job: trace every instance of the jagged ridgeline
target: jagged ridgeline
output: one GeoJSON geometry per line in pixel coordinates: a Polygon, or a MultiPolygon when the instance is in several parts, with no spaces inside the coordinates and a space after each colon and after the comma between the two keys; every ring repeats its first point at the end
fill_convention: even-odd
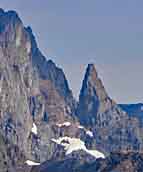
{"type": "Polygon", "coordinates": [[[140,153],[143,149],[143,132],[142,124],[137,118],[129,116],[108,96],[102,83],[98,76],[95,66],[91,64],[88,65],[79,98],[79,102],[76,102],[70,89],[64,73],[62,69],[58,68],[52,60],[47,60],[38,48],[35,38],[30,27],[25,27],[18,15],[15,11],[5,11],[0,8],[0,171],[3,172],[23,171],[27,172],[31,170],[31,165],[38,165],[46,161],[46,166],[42,166],[38,171],[51,165],[53,172],[55,170],[53,164],[61,165],[61,162],[66,162],[73,169],[75,164],[72,158],[76,159],[76,166],[91,162],[95,162],[96,159],[103,158],[110,156],[110,152],[136,151],[140,153]]]}

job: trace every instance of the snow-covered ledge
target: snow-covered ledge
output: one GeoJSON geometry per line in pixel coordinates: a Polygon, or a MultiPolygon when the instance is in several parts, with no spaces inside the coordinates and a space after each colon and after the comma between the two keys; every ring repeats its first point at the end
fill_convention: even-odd
{"type": "Polygon", "coordinates": [[[40,163],[29,160],[26,160],[25,163],[30,166],[39,166],[40,164],[40,163]]]}

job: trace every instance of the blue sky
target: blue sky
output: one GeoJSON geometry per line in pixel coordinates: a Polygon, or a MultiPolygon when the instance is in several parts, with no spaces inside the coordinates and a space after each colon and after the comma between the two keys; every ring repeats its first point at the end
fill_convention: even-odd
{"type": "Polygon", "coordinates": [[[13,9],[17,11],[22,19],[24,24],[31,26],[36,37],[39,46],[44,55],[54,60],[58,65],[62,67],[69,81],[69,84],[73,91],[75,96],[78,97],[79,89],[80,89],[83,77],[87,64],[92,62],[95,63],[100,76],[103,81],[107,91],[112,98],[118,102],[129,103],[143,102],[143,0],[0,0],[0,7],[6,9],[13,9]]]}

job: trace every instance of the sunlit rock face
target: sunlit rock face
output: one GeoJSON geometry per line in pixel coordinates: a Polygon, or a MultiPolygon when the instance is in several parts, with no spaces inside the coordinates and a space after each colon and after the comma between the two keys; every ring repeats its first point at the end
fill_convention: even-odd
{"type": "Polygon", "coordinates": [[[32,147],[28,145],[28,139],[30,134],[30,130],[32,125],[32,117],[29,110],[28,98],[30,95],[31,89],[33,86],[33,73],[32,68],[31,57],[27,48],[27,43],[30,42],[30,38],[27,32],[24,28],[22,23],[15,11],[10,11],[6,12],[2,11],[0,13],[0,74],[0,91],[1,89],[0,96],[0,130],[4,139],[7,155],[8,153],[8,162],[7,167],[11,168],[16,165],[16,162],[21,161],[27,156],[31,157],[30,156],[31,152],[30,147],[32,147]]]}
{"type": "Polygon", "coordinates": [[[78,164],[86,162],[94,161],[92,150],[97,150],[104,153],[105,156],[109,155],[111,151],[125,151],[129,150],[138,151],[142,151],[143,147],[143,131],[142,126],[137,118],[129,117],[108,95],[97,73],[95,66],[91,64],[88,65],[82,87],[78,104],[75,100],[70,89],[63,70],[57,67],[54,62],[45,58],[40,51],[35,40],[35,38],[30,27],[24,27],[22,22],[15,11],[10,11],[6,12],[0,9],[0,166],[3,172],[12,172],[22,168],[27,172],[31,170],[25,166],[25,162],[31,163],[35,161],[38,165],[47,160],[53,164],[57,161],[64,162],[72,162],[68,159],[73,158],[78,159],[78,164]],[[52,142],[52,138],[57,139],[62,137],[74,138],[76,141],[82,140],[85,145],[84,149],[84,153],[80,151],[74,151],[67,157],[64,148],[52,142]]]}
{"type": "Polygon", "coordinates": [[[75,117],[73,118],[76,105],[75,101],[69,88],[68,83],[62,70],[57,67],[51,60],[47,61],[38,48],[34,37],[30,28],[25,28],[22,22],[15,11],[10,11],[6,12],[0,9],[0,87],[0,132],[1,130],[4,146],[4,158],[2,162],[3,164],[8,161],[7,168],[12,169],[28,160],[39,162],[42,162],[51,158],[52,158],[55,150],[55,145],[51,142],[51,138],[66,134],[70,136],[75,136],[79,129],[73,126],[78,126],[79,124],[75,117]],[[57,123],[63,123],[66,121],[70,122],[71,126],[58,128],[57,123]]]}

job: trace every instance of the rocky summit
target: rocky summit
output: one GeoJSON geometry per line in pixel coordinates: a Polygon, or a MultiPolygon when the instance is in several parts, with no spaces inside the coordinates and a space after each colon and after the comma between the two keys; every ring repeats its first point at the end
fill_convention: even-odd
{"type": "Polygon", "coordinates": [[[119,105],[109,97],[99,77],[94,64],[89,64],[87,67],[78,102],[75,100],[63,70],[58,67],[52,60],[45,57],[39,49],[35,38],[31,28],[24,26],[16,11],[5,11],[0,8],[0,172],[51,172],[74,171],[78,172],[107,171],[129,171],[130,168],[133,171],[139,171],[142,167],[143,135],[143,126],[139,119],[135,116],[130,115],[119,105]],[[128,164],[128,170],[125,165],[128,164]]]}

